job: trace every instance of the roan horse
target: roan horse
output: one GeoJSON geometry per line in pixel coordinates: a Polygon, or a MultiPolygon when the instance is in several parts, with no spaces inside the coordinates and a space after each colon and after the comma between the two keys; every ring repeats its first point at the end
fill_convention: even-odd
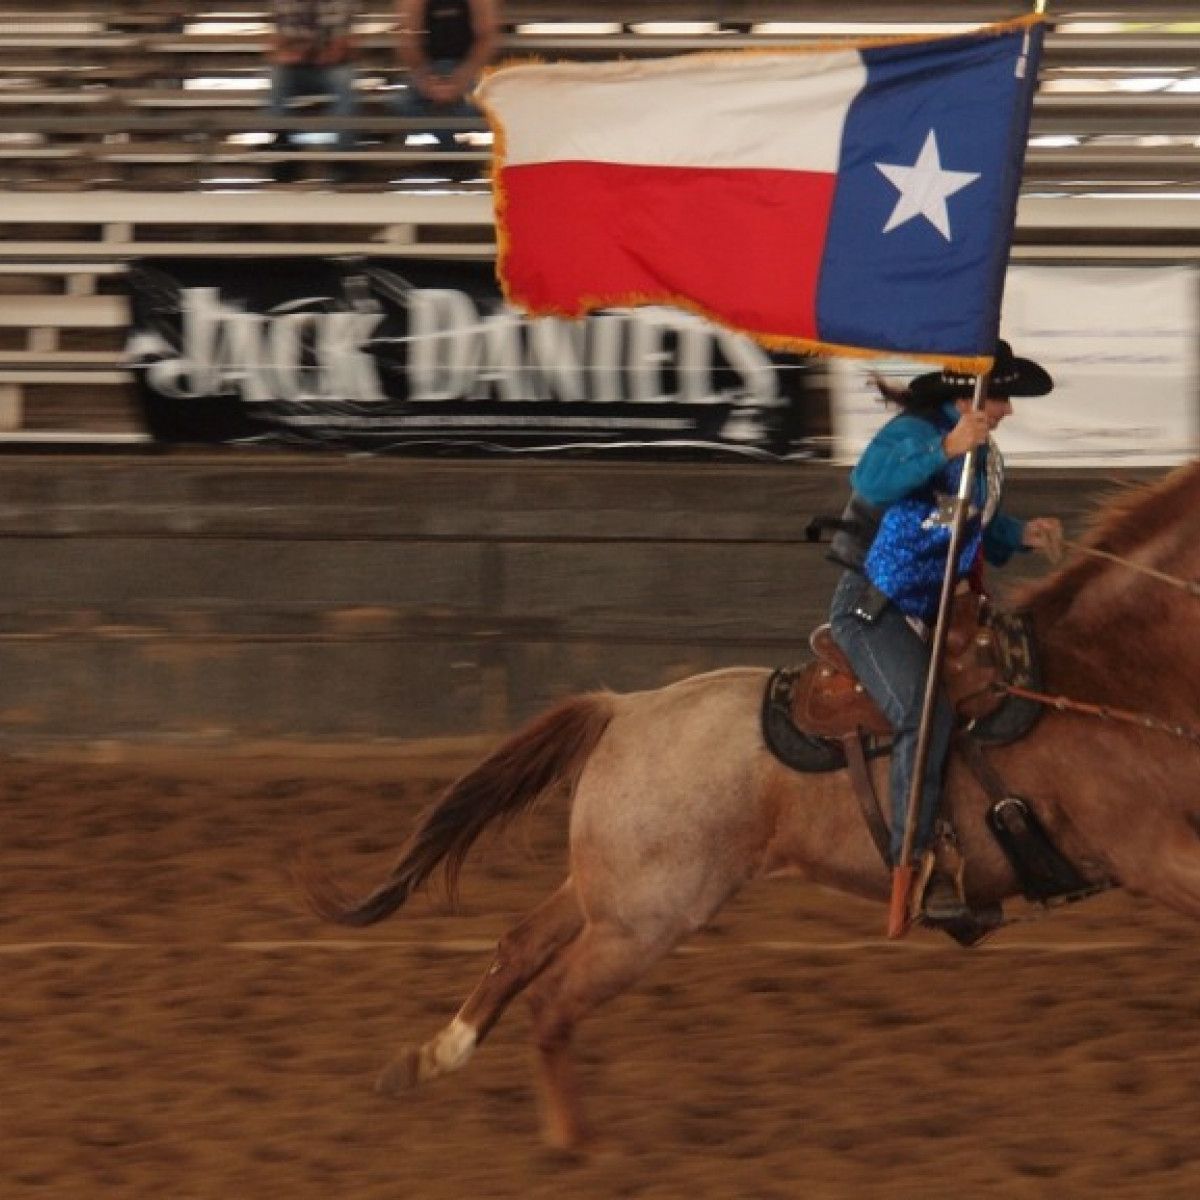
{"type": "MultiPolygon", "coordinates": [[[[402,1053],[380,1076],[380,1090],[393,1093],[463,1066],[518,992],[525,990],[531,1006],[548,1141],[570,1147],[586,1136],[568,1046],[577,1023],[588,1011],[621,992],[686,936],[701,927],[748,880],[787,871],[861,896],[886,900],[890,878],[868,835],[845,772],[803,776],[784,767],[765,747],[759,721],[767,670],[730,669],[689,678],[661,689],[630,694],[592,693],[569,699],[533,720],[445,792],[420,821],[388,879],[362,901],[350,901],[309,862],[299,878],[321,917],[348,925],[368,925],[393,913],[442,864],[452,891],[467,852],[487,825],[515,816],[555,787],[572,793],[568,876],[560,888],[503,937],[483,978],[450,1023],[425,1044],[402,1053]]],[[[1132,489],[1100,513],[1083,545],[1127,559],[1081,558],[1017,596],[1018,607],[1030,615],[1040,647],[1047,691],[1095,704],[1137,710],[1166,722],[1189,723],[1200,710],[1200,604],[1200,497],[1200,461],[1146,488],[1132,489]],[[1175,577],[1171,588],[1154,571],[1175,577]]],[[[1027,737],[988,756],[1011,790],[1026,798],[1059,848],[1088,881],[1108,880],[1200,918],[1200,746],[1162,731],[1051,709],[1027,737]]],[[[986,825],[984,792],[955,756],[948,770],[945,801],[965,854],[967,896],[976,905],[995,903],[1017,892],[1015,875],[986,825]]]]}

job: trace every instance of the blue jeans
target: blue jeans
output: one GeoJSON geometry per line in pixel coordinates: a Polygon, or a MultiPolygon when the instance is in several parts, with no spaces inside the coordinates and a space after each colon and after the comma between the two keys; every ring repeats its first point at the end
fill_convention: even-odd
{"type": "MultiPolygon", "coordinates": [[[[894,728],[890,778],[891,815],[891,852],[893,865],[899,861],[910,791],[929,660],[929,647],[895,606],[889,603],[874,622],[868,623],[853,612],[870,585],[859,573],[847,570],[836,587],[830,609],[831,632],[837,645],[846,653],[860,681],[894,728]]],[[[945,762],[954,726],[954,712],[944,693],[939,695],[931,728],[927,766],[921,789],[921,806],[913,852],[922,850],[929,842],[939,798],[945,762]]]]}
{"type": "MultiPolygon", "coordinates": [[[[457,118],[480,117],[480,110],[470,101],[464,97],[456,102],[445,104],[437,104],[425,97],[409,82],[393,102],[393,112],[397,117],[418,119],[457,118]]],[[[440,150],[456,150],[458,146],[452,130],[428,130],[433,135],[440,150]]],[[[431,64],[433,73],[441,77],[451,75],[459,64],[453,60],[437,60],[431,64]]]]}
{"type": "MultiPolygon", "coordinates": [[[[303,64],[276,64],[271,67],[270,86],[267,110],[272,116],[281,118],[287,116],[289,101],[297,97],[328,96],[327,114],[331,116],[354,116],[357,107],[354,89],[355,69],[352,65],[319,66],[303,64]]],[[[343,150],[353,150],[357,140],[353,132],[337,133],[337,148],[343,150]]],[[[276,139],[287,145],[292,145],[292,135],[284,134],[276,139]]]]}

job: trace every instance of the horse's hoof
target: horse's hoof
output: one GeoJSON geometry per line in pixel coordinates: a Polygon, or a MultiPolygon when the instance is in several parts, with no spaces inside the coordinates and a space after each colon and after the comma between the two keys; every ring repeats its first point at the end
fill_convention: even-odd
{"type": "Polygon", "coordinates": [[[420,1083],[419,1068],[419,1051],[415,1049],[408,1049],[382,1069],[376,1080],[375,1089],[378,1094],[389,1096],[398,1096],[413,1089],[420,1083]]]}
{"type": "Polygon", "coordinates": [[[550,1122],[543,1126],[543,1142],[548,1153],[571,1157],[586,1157],[603,1148],[603,1144],[593,1133],[590,1128],[581,1125],[550,1122]]]}

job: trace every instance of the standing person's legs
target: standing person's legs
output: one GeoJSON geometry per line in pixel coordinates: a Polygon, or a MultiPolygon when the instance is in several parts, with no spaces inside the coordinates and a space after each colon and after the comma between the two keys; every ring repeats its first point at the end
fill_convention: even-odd
{"type": "MultiPolygon", "coordinates": [[[[834,639],[850,660],[862,684],[881,709],[894,729],[890,782],[892,817],[891,853],[893,865],[899,860],[913,775],[930,649],[895,606],[888,603],[871,622],[855,614],[871,590],[866,578],[848,571],[837,586],[831,607],[831,628],[834,639]]],[[[939,695],[931,728],[928,758],[921,788],[920,811],[914,849],[917,853],[928,844],[939,800],[943,770],[954,723],[953,710],[944,695],[939,695]]]]}
{"type": "MultiPolygon", "coordinates": [[[[422,95],[412,83],[408,82],[391,100],[391,111],[396,117],[404,119],[421,119],[429,116],[433,107],[426,97],[422,95]]],[[[406,132],[403,136],[405,143],[408,136],[406,132]]]]}
{"type": "MultiPolygon", "coordinates": [[[[464,96],[458,100],[450,103],[431,106],[430,116],[450,118],[467,118],[481,115],[475,105],[464,96]]],[[[455,150],[459,148],[455,136],[455,132],[451,130],[434,130],[439,150],[455,150]]],[[[437,60],[432,65],[434,72],[444,78],[453,74],[460,64],[455,60],[437,60]]]]}
{"type": "MultiPolygon", "coordinates": [[[[271,66],[267,111],[274,118],[281,119],[287,116],[291,100],[304,93],[304,67],[292,64],[275,64],[271,66]]],[[[285,132],[275,134],[276,145],[291,145],[290,135],[285,132]]]]}
{"type": "MultiPolygon", "coordinates": [[[[330,96],[329,115],[337,117],[353,117],[357,111],[357,102],[354,88],[356,73],[355,68],[348,63],[324,69],[325,89],[330,96]]],[[[342,131],[337,134],[337,144],[339,149],[348,150],[354,149],[358,140],[356,134],[351,131],[342,131]]]]}
{"type": "MultiPolygon", "coordinates": [[[[287,116],[290,100],[304,93],[304,67],[292,64],[273,64],[271,68],[267,112],[277,120],[287,116]]],[[[297,176],[299,167],[293,162],[275,162],[270,169],[275,182],[292,182],[297,176]]],[[[292,136],[287,131],[274,133],[272,145],[274,149],[289,150],[295,147],[292,136]]]]}

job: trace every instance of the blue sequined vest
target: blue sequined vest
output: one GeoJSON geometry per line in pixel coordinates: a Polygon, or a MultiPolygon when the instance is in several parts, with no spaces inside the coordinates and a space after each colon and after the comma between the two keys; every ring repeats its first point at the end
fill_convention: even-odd
{"type": "MultiPolygon", "coordinates": [[[[949,544],[954,507],[964,460],[960,457],[947,462],[922,489],[886,507],[862,568],[868,579],[906,615],[930,623],[936,618],[949,544]]],[[[989,504],[989,475],[986,446],[977,453],[978,470],[958,560],[958,578],[967,576],[980,551],[985,516],[990,519],[997,497],[994,493],[989,504]]],[[[955,420],[943,411],[921,415],[944,435],[954,427],[955,420]]]]}

